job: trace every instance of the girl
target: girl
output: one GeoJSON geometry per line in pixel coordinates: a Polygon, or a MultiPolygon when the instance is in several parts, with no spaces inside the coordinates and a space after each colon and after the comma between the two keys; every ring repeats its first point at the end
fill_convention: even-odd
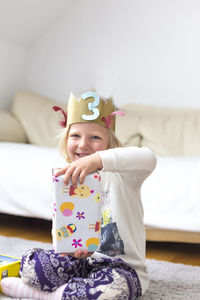
{"type": "MultiPolygon", "coordinates": [[[[57,171],[56,176],[64,174],[66,185],[71,177],[73,186],[77,184],[77,180],[82,184],[86,176],[92,172],[100,170],[104,204],[103,211],[100,250],[91,255],[86,251],[77,250],[74,255],[64,254],[55,254],[53,250],[46,251],[41,249],[34,249],[27,252],[22,258],[21,273],[21,278],[11,278],[3,279],[1,283],[3,292],[8,295],[21,298],[66,300],[67,299],[135,299],[145,292],[149,283],[147,268],[145,264],[145,230],[143,222],[143,210],[140,195],[140,190],[143,182],[152,172],[156,164],[156,159],[154,155],[149,149],[133,147],[122,148],[120,143],[114,135],[115,123],[115,114],[123,114],[115,109],[111,100],[103,101],[95,92],[88,92],[81,95],[81,99],[78,102],[72,94],[68,103],[68,116],[65,120],[62,124],[65,128],[61,140],[61,151],[65,156],[68,163],[66,167],[57,171]]],[[[54,110],[60,110],[56,106],[54,110]]]]}

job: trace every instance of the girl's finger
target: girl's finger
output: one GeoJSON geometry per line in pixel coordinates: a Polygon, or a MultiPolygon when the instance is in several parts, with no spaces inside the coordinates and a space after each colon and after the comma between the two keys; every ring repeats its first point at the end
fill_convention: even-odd
{"type": "Polygon", "coordinates": [[[82,252],[82,257],[84,258],[88,257],[88,250],[86,250],[82,252]]]}
{"type": "Polygon", "coordinates": [[[82,253],[83,252],[79,249],[80,250],[76,250],[74,253],[74,257],[76,258],[80,258],[82,253]]]}
{"type": "Polygon", "coordinates": [[[71,177],[72,181],[72,185],[75,186],[77,186],[77,181],[79,176],[81,172],[81,169],[79,168],[74,169],[74,172],[73,172],[71,177]]]}
{"type": "Polygon", "coordinates": [[[85,170],[81,170],[81,172],[79,176],[79,180],[80,184],[83,184],[85,180],[86,175],[86,171],[85,170]]]}
{"type": "Polygon", "coordinates": [[[70,255],[74,254],[72,253],[61,253],[60,256],[64,257],[70,255]]]}
{"type": "Polygon", "coordinates": [[[67,169],[66,170],[64,178],[64,182],[67,186],[68,184],[70,179],[74,171],[74,167],[70,165],[69,165],[67,169]]]}
{"type": "Polygon", "coordinates": [[[55,169],[54,170],[54,175],[57,177],[65,173],[67,168],[68,167],[63,167],[65,168],[55,169]]]}

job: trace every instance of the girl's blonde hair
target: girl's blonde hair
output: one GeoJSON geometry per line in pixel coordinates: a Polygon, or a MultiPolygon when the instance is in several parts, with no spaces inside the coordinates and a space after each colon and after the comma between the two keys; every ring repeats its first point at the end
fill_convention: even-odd
{"type": "MultiPolygon", "coordinates": [[[[59,137],[60,137],[59,148],[59,149],[61,153],[69,163],[70,161],[70,160],[67,153],[67,142],[70,129],[70,126],[64,128],[60,134],[59,137]]],[[[121,143],[115,135],[110,129],[106,129],[108,130],[109,142],[108,149],[119,147],[122,147],[122,145],[121,143]]]]}

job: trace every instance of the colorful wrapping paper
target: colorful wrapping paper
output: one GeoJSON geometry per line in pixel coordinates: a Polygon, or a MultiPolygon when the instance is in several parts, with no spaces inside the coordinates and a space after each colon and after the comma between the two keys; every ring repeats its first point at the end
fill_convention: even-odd
{"type": "Polygon", "coordinates": [[[71,181],[69,183],[67,187],[64,183],[64,176],[54,177],[53,175],[53,226],[52,230],[53,242],[53,246],[56,253],[69,253],[74,252],[78,249],[85,250],[87,249],[89,252],[93,252],[99,249],[100,245],[101,223],[101,190],[100,175],[97,173],[92,173],[86,177],[84,184],[77,184],[77,186],[72,186],[71,181]]]}
{"type": "MultiPolygon", "coordinates": [[[[18,277],[19,275],[19,273],[21,260],[22,259],[14,257],[1,254],[0,255],[0,280],[7,277],[18,277]]],[[[1,289],[1,284],[0,287],[0,293],[2,292],[1,289]]]]}

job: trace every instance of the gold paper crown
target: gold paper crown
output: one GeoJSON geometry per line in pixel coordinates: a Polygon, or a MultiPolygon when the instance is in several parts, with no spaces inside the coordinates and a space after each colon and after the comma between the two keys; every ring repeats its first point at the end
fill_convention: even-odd
{"type": "Polygon", "coordinates": [[[114,131],[115,131],[115,116],[116,114],[114,105],[112,99],[106,100],[100,99],[97,93],[93,92],[94,91],[90,91],[82,94],[80,99],[78,101],[75,97],[71,92],[67,108],[67,126],[76,123],[89,122],[93,122],[101,125],[114,131]]]}

